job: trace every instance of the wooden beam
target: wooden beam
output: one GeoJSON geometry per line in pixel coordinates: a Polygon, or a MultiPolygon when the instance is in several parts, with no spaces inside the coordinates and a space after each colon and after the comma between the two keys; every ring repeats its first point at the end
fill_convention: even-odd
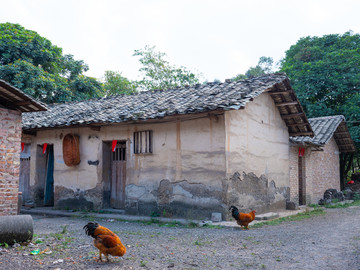
{"type": "Polygon", "coordinates": [[[293,124],[287,124],[288,127],[295,127],[304,126],[308,126],[311,124],[307,123],[297,123],[293,124]]]}
{"type": "Polygon", "coordinates": [[[348,132],[335,132],[334,134],[335,136],[340,135],[347,135],[350,133],[348,132]]]}
{"type": "Polygon", "coordinates": [[[102,130],[101,129],[101,126],[100,125],[96,125],[90,124],[89,126],[91,130],[98,131],[102,130]]]}
{"type": "Polygon", "coordinates": [[[278,107],[292,105],[296,105],[300,104],[296,101],[291,101],[293,102],[288,102],[276,103],[274,104],[278,107]]]}
{"type": "Polygon", "coordinates": [[[304,112],[300,112],[302,113],[289,114],[285,115],[281,115],[282,119],[287,119],[291,118],[300,117],[305,115],[304,112]]]}
{"type": "Polygon", "coordinates": [[[19,106],[28,105],[32,103],[29,101],[18,101],[20,102],[15,102],[14,105],[19,106]]]}
{"type": "Polygon", "coordinates": [[[293,90],[288,90],[284,91],[275,91],[267,92],[271,95],[284,94],[289,94],[293,93],[293,90]]]}
{"type": "Polygon", "coordinates": [[[289,133],[290,136],[295,136],[293,137],[298,136],[311,136],[315,134],[312,132],[295,132],[297,133],[293,132],[295,133],[289,133]]]}

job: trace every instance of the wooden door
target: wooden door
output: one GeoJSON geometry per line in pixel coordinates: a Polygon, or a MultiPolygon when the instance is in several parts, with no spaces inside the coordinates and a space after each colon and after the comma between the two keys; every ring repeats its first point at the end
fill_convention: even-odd
{"type": "Polygon", "coordinates": [[[126,142],[118,142],[116,146],[115,151],[111,153],[112,157],[111,158],[111,194],[110,203],[111,207],[116,208],[120,208],[120,209],[125,207],[125,192],[126,170],[126,142]]]}
{"type": "Polygon", "coordinates": [[[48,145],[46,150],[47,154],[47,163],[46,178],[45,182],[44,199],[44,206],[53,206],[54,204],[54,154],[54,150],[53,145],[48,145]]]}
{"type": "Polygon", "coordinates": [[[28,200],[30,199],[30,147],[29,143],[24,145],[24,150],[21,152],[20,157],[20,166],[19,187],[19,192],[22,192],[22,204],[23,204],[28,200]]]}
{"type": "Polygon", "coordinates": [[[298,159],[298,168],[299,186],[299,205],[306,205],[306,187],[304,174],[303,169],[303,157],[299,156],[298,159]]]}

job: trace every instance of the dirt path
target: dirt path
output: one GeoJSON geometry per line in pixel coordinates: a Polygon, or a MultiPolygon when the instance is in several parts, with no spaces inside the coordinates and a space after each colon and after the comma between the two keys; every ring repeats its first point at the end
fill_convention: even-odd
{"type": "Polygon", "coordinates": [[[282,223],[276,226],[264,226],[260,228],[253,228],[247,231],[224,228],[220,229],[173,227],[160,227],[156,224],[147,225],[139,223],[97,220],[101,224],[118,233],[128,250],[123,258],[111,257],[111,263],[94,262],[94,257],[98,256],[97,250],[92,244],[92,239],[84,234],[82,227],[89,221],[83,219],[61,218],[49,218],[34,216],[35,245],[0,248],[0,269],[153,269],[317,269],[339,269],[356,270],[360,269],[360,207],[342,209],[326,209],[327,214],[299,221],[282,223]],[[38,249],[46,252],[39,255],[29,255],[30,251],[38,249]]]}

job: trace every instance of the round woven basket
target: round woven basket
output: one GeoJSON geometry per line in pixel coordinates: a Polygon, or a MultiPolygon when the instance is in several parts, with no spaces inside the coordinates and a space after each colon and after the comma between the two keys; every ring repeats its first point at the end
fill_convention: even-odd
{"type": "Polygon", "coordinates": [[[65,136],[63,140],[63,157],[64,161],[67,166],[75,166],[79,164],[80,162],[79,138],[79,136],[74,134],[70,133],[65,136]]]}

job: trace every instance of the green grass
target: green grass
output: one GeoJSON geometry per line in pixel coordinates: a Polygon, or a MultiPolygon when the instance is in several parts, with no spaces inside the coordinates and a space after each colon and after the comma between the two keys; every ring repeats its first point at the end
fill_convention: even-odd
{"type": "Polygon", "coordinates": [[[351,203],[343,203],[339,202],[332,204],[324,205],[325,208],[346,208],[352,206],[360,206],[360,200],[356,200],[351,203]]]}
{"type": "Polygon", "coordinates": [[[258,228],[266,225],[275,226],[273,225],[278,225],[284,222],[288,222],[301,220],[309,218],[316,216],[324,215],[326,213],[323,208],[320,208],[309,211],[290,216],[279,218],[272,220],[259,223],[257,223],[251,226],[253,228],[258,228]]]}
{"type": "Polygon", "coordinates": [[[360,200],[355,200],[351,203],[346,202],[346,203],[339,202],[335,200],[336,201],[332,200],[334,201],[330,204],[321,205],[317,204],[311,204],[310,207],[318,209],[319,208],[323,208],[321,207],[328,208],[347,208],[351,206],[360,206],[360,200]]]}

